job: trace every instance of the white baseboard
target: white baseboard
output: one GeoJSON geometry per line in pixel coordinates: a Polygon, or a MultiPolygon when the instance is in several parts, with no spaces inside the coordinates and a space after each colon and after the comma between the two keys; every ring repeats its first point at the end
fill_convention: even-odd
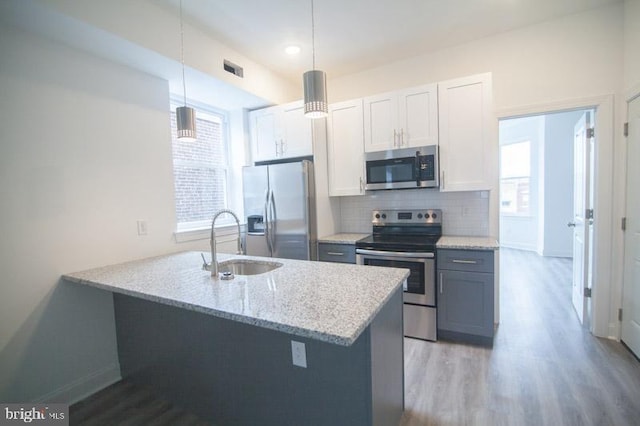
{"type": "Polygon", "coordinates": [[[556,257],[567,258],[571,258],[573,257],[573,253],[572,252],[552,251],[546,250],[548,251],[543,251],[542,255],[546,257],[556,257]]]}
{"type": "Polygon", "coordinates": [[[508,242],[500,241],[500,246],[505,248],[509,248],[523,250],[535,252],[537,251],[536,247],[532,246],[528,244],[516,243],[518,242],[512,243],[508,242]]]}
{"type": "Polygon", "coordinates": [[[58,403],[73,404],[114,383],[121,380],[120,367],[117,363],[105,367],[102,369],[80,378],[71,383],[61,387],[38,398],[33,402],[46,403],[58,403]]]}
{"type": "Polygon", "coordinates": [[[594,330],[594,334],[598,337],[605,337],[612,340],[619,341],[620,341],[620,323],[618,322],[612,322],[614,323],[609,323],[608,328],[608,332],[606,336],[602,336],[598,335],[594,330]]]}

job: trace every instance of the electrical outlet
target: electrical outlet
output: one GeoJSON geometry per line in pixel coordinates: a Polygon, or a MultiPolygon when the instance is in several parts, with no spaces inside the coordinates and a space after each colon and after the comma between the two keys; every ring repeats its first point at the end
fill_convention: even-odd
{"type": "Polygon", "coordinates": [[[139,236],[142,236],[147,235],[148,231],[147,222],[143,220],[138,220],[137,223],[137,231],[139,236]]]}
{"type": "Polygon", "coordinates": [[[291,341],[292,359],[293,365],[298,366],[303,368],[307,368],[306,352],[306,348],[304,343],[296,341],[291,341]]]}

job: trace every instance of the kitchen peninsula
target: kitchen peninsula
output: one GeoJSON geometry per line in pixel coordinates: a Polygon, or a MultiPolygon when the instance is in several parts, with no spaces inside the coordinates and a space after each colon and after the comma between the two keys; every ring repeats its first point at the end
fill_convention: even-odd
{"type": "MultiPolygon", "coordinates": [[[[283,264],[279,268],[257,275],[238,275],[232,280],[213,279],[209,272],[201,270],[200,252],[183,252],[63,275],[64,280],[113,292],[119,358],[122,377],[139,384],[152,387],[165,397],[215,424],[334,424],[369,425],[398,424],[404,404],[403,388],[402,285],[409,272],[403,269],[281,259],[268,259],[283,264]]],[[[263,258],[220,254],[218,261],[228,259],[267,260],[263,258]]]]}

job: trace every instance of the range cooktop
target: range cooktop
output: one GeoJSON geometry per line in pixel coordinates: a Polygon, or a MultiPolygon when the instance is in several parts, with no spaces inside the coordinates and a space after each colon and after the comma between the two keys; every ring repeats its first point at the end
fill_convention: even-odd
{"type": "Polygon", "coordinates": [[[442,211],[434,209],[422,209],[418,210],[373,210],[372,215],[372,222],[373,234],[357,242],[356,247],[362,249],[393,251],[412,251],[416,252],[435,251],[435,246],[442,233],[442,211]]]}

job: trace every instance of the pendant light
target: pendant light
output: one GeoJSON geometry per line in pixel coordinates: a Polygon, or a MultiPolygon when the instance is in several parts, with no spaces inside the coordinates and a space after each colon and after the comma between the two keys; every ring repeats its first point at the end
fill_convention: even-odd
{"type": "Polygon", "coordinates": [[[304,115],[312,119],[326,117],[328,112],[326,85],[326,72],[315,69],[315,33],[314,10],[314,2],[311,0],[312,45],[313,69],[303,74],[304,98],[304,115]]]}
{"type": "Polygon", "coordinates": [[[184,101],[184,106],[178,107],[176,108],[177,130],[177,139],[184,141],[196,141],[196,122],[195,111],[192,107],[187,107],[186,87],[185,76],[184,51],[184,35],[182,9],[182,0],[180,0],[180,21],[181,43],[181,54],[182,74],[184,101]]]}

